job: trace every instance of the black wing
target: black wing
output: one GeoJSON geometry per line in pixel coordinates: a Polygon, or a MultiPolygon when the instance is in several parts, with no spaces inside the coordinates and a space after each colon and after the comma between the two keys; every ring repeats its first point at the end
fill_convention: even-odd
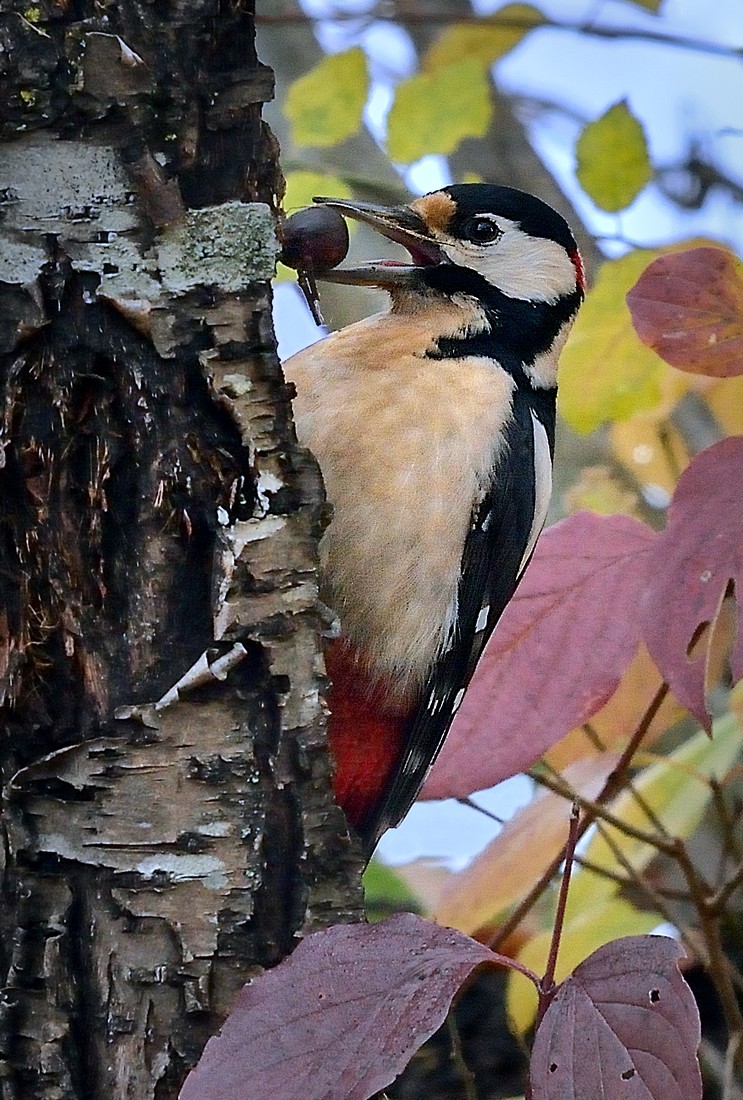
{"type": "Polygon", "coordinates": [[[535,525],[536,487],[540,475],[538,464],[547,457],[536,452],[534,416],[545,429],[549,446],[549,465],[554,447],[555,391],[528,392],[515,390],[512,417],[506,429],[507,445],[494,471],[490,489],[473,514],[472,525],[464,547],[458,594],[458,617],[452,638],[432,669],[422,693],[420,705],[412,721],[392,784],[360,832],[366,848],[371,851],[384,830],[398,824],[414,801],[442,745],[487,640],[516,589],[536,537],[535,525]]]}

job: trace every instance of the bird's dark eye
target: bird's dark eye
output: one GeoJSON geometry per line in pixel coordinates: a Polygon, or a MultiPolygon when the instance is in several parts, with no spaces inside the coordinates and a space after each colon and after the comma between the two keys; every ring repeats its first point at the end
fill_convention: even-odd
{"type": "Polygon", "coordinates": [[[501,231],[496,223],[492,219],[481,217],[473,217],[465,224],[463,234],[466,239],[478,244],[485,244],[493,242],[501,235],[501,231]]]}

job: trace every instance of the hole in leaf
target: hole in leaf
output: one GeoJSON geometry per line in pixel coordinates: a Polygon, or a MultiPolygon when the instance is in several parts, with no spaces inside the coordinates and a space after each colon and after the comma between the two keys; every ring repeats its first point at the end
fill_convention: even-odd
{"type": "Polygon", "coordinates": [[[549,1067],[549,1071],[550,1073],[554,1073],[558,1068],[558,1064],[553,1062],[554,1063],[551,1063],[549,1067]]]}
{"type": "Polygon", "coordinates": [[[636,1068],[632,1067],[622,1072],[621,1076],[623,1080],[630,1080],[635,1074],[635,1069],[636,1068]]]}
{"type": "Polygon", "coordinates": [[[660,999],[660,993],[659,989],[655,988],[650,990],[649,994],[649,998],[652,1003],[657,1003],[660,999]]]}
{"type": "Polygon", "coordinates": [[[737,598],[734,581],[729,580],[717,613],[711,625],[706,657],[705,678],[705,693],[709,694],[714,688],[722,686],[731,686],[734,682],[731,666],[731,656],[736,637],[738,610],[736,602],[737,598]]]}
{"type": "Polygon", "coordinates": [[[707,637],[709,633],[711,625],[710,621],[704,621],[697,626],[687,646],[686,655],[690,659],[699,654],[706,646],[707,637]]]}

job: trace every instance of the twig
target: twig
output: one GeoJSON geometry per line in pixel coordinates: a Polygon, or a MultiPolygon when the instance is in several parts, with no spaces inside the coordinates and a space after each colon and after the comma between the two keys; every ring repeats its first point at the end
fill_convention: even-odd
{"type": "MultiPolygon", "coordinates": [[[[500,29],[511,29],[528,31],[546,28],[580,34],[588,37],[613,40],[617,39],[657,43],[728,58],[738,58],[743,56],[743,49],[712,42],[705,42],[672,34],[635,28],[604,27],[589,23],[570,23],[544,18],[536,25],[528,20],[516,18],[499,18],[496,25],[500,29]]],[[[282,25],[299,24],[314,25],[320,22],[353,23],[365,26],[373,22],[389,22],[402,25],[418,25],[475,23],[486,27],[490,21],[480,16],[457,11],[447,12],[408,9],[403,13],[390,14],[389,10],[382,7],[361,14],[341,11],[317,18],[300,11],[292,11],[275,15],[267,12],[257,13],[255,17],[255,25],[282,25]]]]}
{"type": "Polygon", "coordinates": [[[741,1095],[739,1090],[735,1081],[735,1066],[738,1054],[741,1044],[741,1035],[730,1036],[725,1056],[723,1079],[722,1100],[736,1100],[741,1095]]]}
{"type": "Polygon", "coordinates": [[[707,953],[706,965],[719,997],[730,1040],[735,1043],[734,1059],[739,1074],[743,1077],[743,1017],[730,972],[730,964],[725,954],[721,938],[718,911],[710,907],[710,891],[695,866],[684,843],[679,839],[676,846],[676,861],[686,880],[699,918],[701,931],[707,953]]]}
{"type": "Polygon", "coordinates": [[[501,826],[504,825],[504,819],[482,806],[478,804],[470,797],[462,797],[455,800],[460,804],[476,811],[492,820],[501,826]]]}
{"type": "MultiPolygon", "coordinates": [[[[611,850],[614,857],[627,873],[629,881],[643,891],[653,908],[657,910],[669,924],[675,923],[673,916],[666,904],[666,898],[653,886],[647,880],[643,874],[633,867],[611,834],[599,822],[598,827],[605,842],[611,850]]],[[[683,893],[678,892],[676,900],[688,901],[688,891],[683,893]]]]}
{"type": "MultiPolygon", "coordinates": [[[[631,763],[633,757],[669,691],[668,685],[664,682],[656,692],[645,713],[624,750],[616,767],[608,777],[595,805],[601,805],[610,800],[621,786],[624,776],[631,763]]],[[[512,934],[548,886],[565,858],[565,849],[555,857],[537,882],[498,931],[490,942],[490,946],[495,950],[512,934]]],[[[587,807],[583,820],[579,824],[576,843],[581,839],[594,820],[594,812],[587,807]]]]}
{"type": "Polygon", "coordinates": [[[615,850],[615,842],[608,831],[602,828],[600,821],[597,828],[616,856],[618,862],[627,870],[627,874],[622,874],[600,865],[576,853],[574,862],[580,867],[600,877],[613,882],[619,887],[623,889],[633,885],[640,886],[644,889],[651,889],[654,895],[664,901],[674,901],[683,902],[689,900],[689,895],[687,890],[674,889],[670,887],[648,887],[644,878],[627,862],[617,845],[615,850]]]}
{"type": "Polygon", "coordinates": [[[712,792],[714,805],[722,826],[726,850],[731,857],[738,862],[743,862],[743,850],[737,840],[735,822],[726,802],[720,781],[715,777],[711,775],[709,782],[712,792]]]}
{"type": "Polygon", "coordinates": [[[612,826],[624,834],[640,842],[644,843],[673,858],[676,852],[675,841],[673,837],[665,837],[630,824],[618,817],[604,806],[602,795],[594,801],[571,791],[571,788],[560,779],[539,773],[536,777],[544,786],[566,798],[573,798],[583,810],[592,814],[594,818],[599,818],[606,824],[612,826]]]}
{"type": "Polygon", "coordinates": [[[709,911],[715,915],[719,915],[732,893],[743,885],[743,863],[741,863],[732,875],[708,901],[708,905],[709,911]]]}
{"type": "Polygon", "coordinates": [[[568,837],[565,848],[565,864],[556,908],[549,953],[544,975],[539,990],[539,1001],[536,1019],[537,1029],[549,1005],[554,988],[554,979],[568,896],[580,821],[580,813],[578,805],[574,802],[572,806],[568,837]]]}

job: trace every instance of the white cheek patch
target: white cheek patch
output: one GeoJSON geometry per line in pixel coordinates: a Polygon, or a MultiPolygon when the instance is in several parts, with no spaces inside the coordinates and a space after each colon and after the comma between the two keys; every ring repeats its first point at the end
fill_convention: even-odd
{"type": "Polygon", "coordinates": [[[507,295],[521,300],[551,302],[576,290],[576,269],[566,250],[554,241],[526,234],[511,219],[497,218],[497,224],[504,231],[498,240],[486,245],[479,245],[442,236],[442,249],[453,263],[476,271],[507,295]]]}
{"type": "Polygon", "coordinates": [[[552,491],[552,462],[547,433],[545,427],[532,410],[531,415],[532,421],[534,450],[535,496],[534,516],[528,542],[519,569],[520,576],[528,561],[546,519],[552,491]]]}

